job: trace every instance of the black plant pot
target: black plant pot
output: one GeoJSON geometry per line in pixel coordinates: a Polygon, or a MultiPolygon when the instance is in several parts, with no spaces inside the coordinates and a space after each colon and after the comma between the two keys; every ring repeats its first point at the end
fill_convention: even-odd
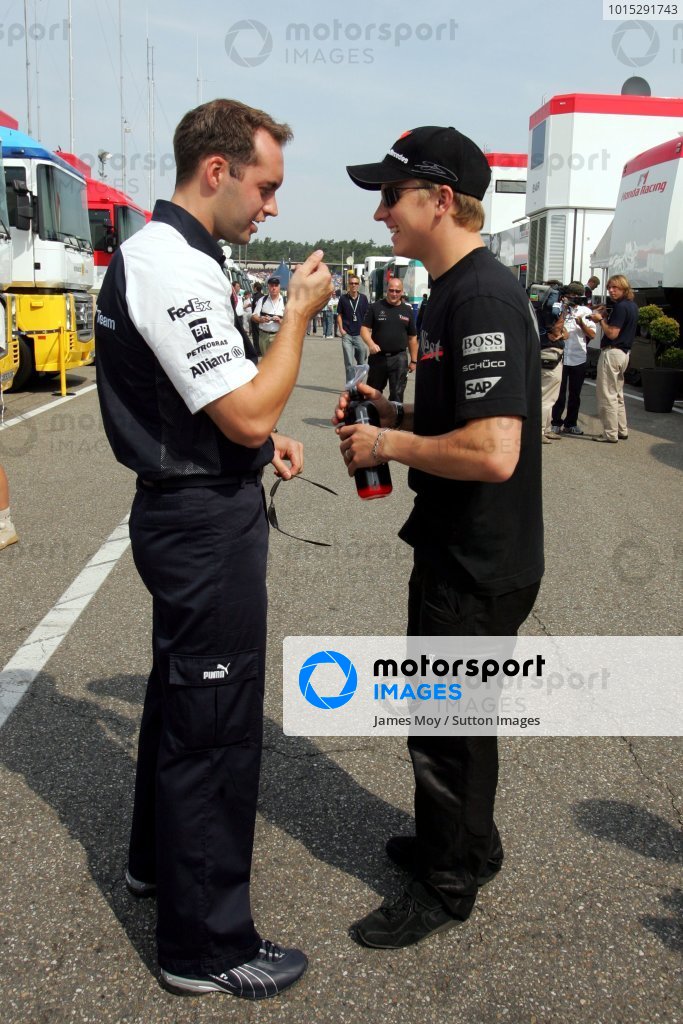
{"type": "Polygon", "coordinates": [[[665,367],[656,367],[654,368],[645,368],[641,370],[644,407],[646,411],[656,413],[671,413],[683,376],[683,370],[665,367]]]}

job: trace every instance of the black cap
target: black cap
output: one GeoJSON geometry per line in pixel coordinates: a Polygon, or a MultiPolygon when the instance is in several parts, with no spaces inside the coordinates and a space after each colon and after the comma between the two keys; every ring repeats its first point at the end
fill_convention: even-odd
{"type": "Polygon", "coordinates": [[[472,140],[451,127],[423,126],[404,133],[394,144],[381,162],[371,164],[348,166],[347,171],[356,185],[367,190],[378,190],[385,183],[410,179],[421,179],[449,185],[457,192],[482,200],[491,180],[491,169],[483,152],[472,140]]]}
{"type": "Polygon", "coordinates": [[[280,279],[277,277],[270,277],[267,282],[268,285],[280,285],[280,279]]]}

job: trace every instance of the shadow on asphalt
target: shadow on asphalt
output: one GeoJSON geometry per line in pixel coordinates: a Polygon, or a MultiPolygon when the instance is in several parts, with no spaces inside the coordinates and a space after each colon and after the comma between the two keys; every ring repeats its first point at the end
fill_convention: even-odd
{"type": "MultiPolygon", "coordinates": [[[[97,703],[97,696],[125,702],[141,712],[147,678],[135,676],[118,676],[93,680],[87,687],[94,699],[74,699],[59,692],[51,675],[40,675],[3,730],[0,739],[0,763],[23,778],[45,805],[52,808],[69,834],[86,852],[89,872],[145,965],[156,976],[155,901],[132,899],[123,882],[132,806],[139,715],[131,717],[97,703]]],[[[379,890],[396,886],[396,872],[389,866],[380,843],[390,834],[412,832],[412,818],[371,793],[308,739],[284,737],[280,725],[266,718],[259,811],[270,822],[302,844],[319,859],[379,890]]],[[[267,853],[256,848],[256,858],[267,853]]]]}
{"type": "MultiPolygon", "coordinates": [[[[648,858],[679,865],[683,859],[683,833],[660,817],[629,803],[604,800],[587,800],[573,806],[576,822],[583,831],[598,838],[620,844],[635,853],[648,858]]],[[[641,923],[652,932],[669,948],[675,951],[683,951],[683,891],[675,887],[670,894],[659,897],[663,910],[672,915],[660,917],[650,916],[641,917],[641,923]]]]}
{"type": "Polygon", "coordinates": [[[661,463],[674,469],[683,470],[683,453],[681,450],[681,445],[671,442],[666,443],[658,443],[653,445],[650,450],[650,454],[661,463]]]}

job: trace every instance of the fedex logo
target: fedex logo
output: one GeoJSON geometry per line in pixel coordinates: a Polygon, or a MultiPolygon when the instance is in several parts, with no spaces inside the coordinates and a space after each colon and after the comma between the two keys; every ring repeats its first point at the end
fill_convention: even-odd
{"type": "Polygon", "coordinates": [[[194,313],[206,311],[212,309],[210,300],[201,300],[197,298],[191,298],[185,306],[179,307],[171,307],[166,310],[172,322],[194,313]]]}

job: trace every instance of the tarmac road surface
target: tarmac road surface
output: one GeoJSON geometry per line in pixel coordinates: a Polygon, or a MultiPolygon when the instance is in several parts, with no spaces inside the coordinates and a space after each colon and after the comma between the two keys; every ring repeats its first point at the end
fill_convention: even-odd
{"type": "MultiPolygon", "coordinates": [[[[133,567],[123,525],[133,493],[133,476],[113,460],[100,423],[92,367],[69,377],[79,396],[53,407],[52,381],[29,393],[5,396],[5,422],[39,408],[42,412],[0,430],[0,459],[9,473],[19,544],[0,553],[1,603],[0,666],[33,664],[26,693],[0,729],[0,858],[4,880],[0,905],[0,1021],[4,1024],[196,1024],[241,1020],[303,1024],[650,1024],[681,1021],[682,884],[681,866],[682,755],[680,738],[504,738],[497,815],[506,850],[505,869],[481,895],[468,923],[403,952],[361,949],[346,933],[350,923],[399,890],[402,878],[382,852],[387,836],[411,831],[411,769],[403,738],[287,738],[281,730],[282,638],[289,634],[395,634],[403,631],[410,553],[395,535],[411,504],[404,468],[393,465],[394,494],[381,502],[361,503],[339,455],[330,417],[343,375],[340,342],[309,338],[298,385],[278,427],[306,442],[306,475],[339,491],[337,498],[297,481],[280,487],[276,501],[282,529],[333,545],[316,548],[271,532],[267,721],[252,892],[256,923],[264,936],[306,949],[311,965],[303,981],[280,998],[252,1005],[228,996],[177,997],[160,988],[156,975],[153,901],[134,902],[123,883],[133,783],[136,734],[150,658],[150,601],[133,567]],[[28,649],[25,642],[42,621],[42,631],[28,649]]],[[[679,635],[683,619],[681,518],[682,416],[648,414],[631,389],[629,442],[595,448],[588,438],[566,438],[543,447],[547,570],[536,608],[522,631],[528,634],[679,635]]],[[[592,386],[585,384],[580,425],[598,434],[592,386]]]]}

